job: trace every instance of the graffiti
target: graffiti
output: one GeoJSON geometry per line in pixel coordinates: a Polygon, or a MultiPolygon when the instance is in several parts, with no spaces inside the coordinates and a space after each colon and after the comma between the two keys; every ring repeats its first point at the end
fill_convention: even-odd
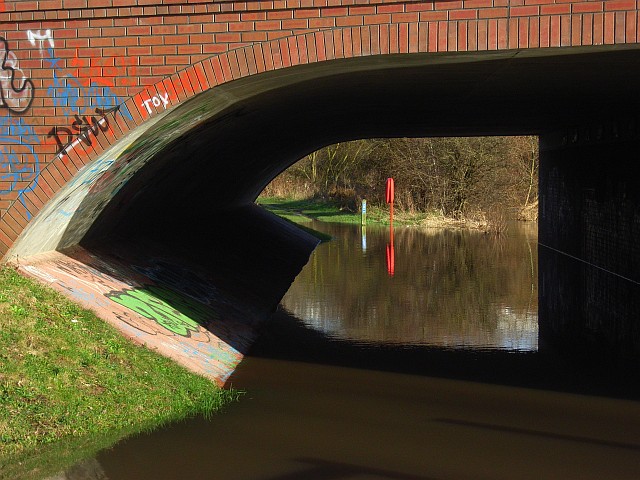
{"type": "Polygon", "coordinates": [[[4,137],[0,137],[0,196],[18,192],[18,199],[25,208],[27,216],[27,220],[31,220],[32,216],[24,198],[24,194],[33,191],[37,185],[40,172],[40,162],[37,154],[32,146],[22,142],[18,138],[4,137]]]}
{"type": "Polygon", "coordinates": [[[79,185],[92,185],[96,180],[100,179],[105,172],[112,166],[115,160],[100,158],[89,166],[87,171],[81,175],[77,175],[67,184],[71,187],[79,185]]]}
{"type": "Polygon", "coordinates": [[[210,304],[212,298],[220,297],[220,292],[208,281],[190,269],[185,267],[172,264],[161,259],[151,259],[152,265],[148,267],[132,266],[133,269],[151,279],[158,284],[177,291],[197,301],[206,305],[210,304]]]}
{"type": "Polygon", "coordinates": [[[101,132],[106,132],[110,127],[106,115],[112,112],[119,112],[125,119],[134,120],[126,105],[112,92],[113,82],[102,81],[106,85],[100,85],[97,81],[89,79],[80,80],[77,75],[60,73],[62,63],[55,55],[54,48],[48,48],[48,58],[44,61],[53,71],[53,83],[47,89],[47,93],[53,100],[54,106],[62,110],[62,115],[73,118],[73,122],[67,126],[55,126],[48,133],[48,138],[53,138],[58,148],[58,154],[64,155],[80,143],[92,146],[91,135],[96,136],[101,132]],[[99,117],[88,115],[90,111],[99,117]]]}
{"type": "Polygon", "coordinates": [[[104,111],[97,107],[94,112],[101,117],[98,121],[95,116],[91,116],[89,121],[86,116],[82,117],[75,115],[71,128],[65,127],[53,127],[48,133],[48,138],[54,138],[58,147],[58,154],[66,155],[67,150],[71,149],[81,142],[85,143],[88,147],[92,145],[91,135],[97,137],[100,131],[105,132],[109,130],[110,126],[106,115],[110,113],[119,111],[120,107],[119,105],[104,111]],[[66,142],[63,142],[60,136],[61,134],[66,136],[66,142]]]}
{"type": "Polygon", "coordinates": [[[0,57],[1,61],[0,70],[0,107],[6,108],[11,112],[15,114],[22,114],[28,110],[33,100],[34,90],[34,85],[31,79],[26,76],[19,67],[17,58],[14,53],[9,50],[7,41],[2,37],[0,37],[0,57]]]}
{"type": "Polygon", "coordinates": [[[200,324],[204,323],[213,315],[200,305],[165,288],[156,286],[147,286],[142,289],[135,289],[112,293],[107,295],[109,299],[126,307],[144,317],[155,321],[160,325],[175,334],[186,337],[190,337],[192,333],[197,333],[200,329],[200,324]]]}
{"type": "Polygon", "coordinates": [[[105,259],[80,247],[73,247],[64,254],[54,251],[39,255],[36,265],[21,263],[18,268],[25,274],[44,282],[68,297],[93,310],[132,339],[176,360],[192,370],[205,375],[222,385],[244,356],[239,349],[245,349],[255,336],[255,330],[244,323],[247,311],[236,308],[223,308],[206,306],[187,296],[154,284],[152,280],[131,269],[124,259],[117,261],[105,259]],[[211,331],[213,325],[222,337],[211,331]]]}
{"type": "Polygon", "coordinates": [[[153,104],[153,106],[158,107],[162,105],[165,109],[169,103],[169,94],[165,92],[164,94],[159,94],[158,96],[154,96],[150,99],[145,101],[140,105],[145,107],[150,114],[153,112],[149,104],[153,104]]]}
{"type": "Polygon", "coordinates": [[[20,138],[22,143],[33,144],[38,144],[40,141],[34,130],[33,126],[25,123],[24,117],[18,117],[4,116],[0,118],[0,137],[5,137],[20,138]]]}
{"type": "Polygon", "coordinates": [[[49,48],[45,64],[53,70],[53,83],[47,89],[48,96],[52,98],[55,106],[61,109],[64,116],[82,116],[97,109],[105,110],[121,106],[120,113],[130,120],[134,119],[121,100],[112,90],[114,86],[113,81],[99,80],[88,78],[80,79],[78,74],[61,73],[61,60],[55,57],[54,48],[49,48]]]}
{"type": "Polygon", "coordinates": [[[36,46],[36,41],[39,41],[39,49],[43,51],[43,45],[46,41],[51,49],[54,47],[54,42],[51,34],[51,30],[47,29],[44,34],[39,31],[35,32],[29,30],[27,33],[27,37],[32,46],[36,46]]]}

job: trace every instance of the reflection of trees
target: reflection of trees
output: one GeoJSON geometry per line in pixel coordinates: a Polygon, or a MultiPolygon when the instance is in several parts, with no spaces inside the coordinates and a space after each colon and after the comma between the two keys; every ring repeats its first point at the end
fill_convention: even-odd
{"type": "Polygon", "coordinates": [[[285,307],[308,323],[329,333],[358,340],[449,345],[504,346],[512,344],[516,347],[535,348],[537,333],[537,266],[536,233],[514,228],[505,236],[497,237],[466,231],[442,231],[408,228],[397,230],[395,238],[396,266],[395,277],[388,277],[385,262],[385,249],[389,233],[384,229],[367,229],[367,252],[362,252],[359,228],[324,224],[318,227],[334,236],[334,240],[319,247],[282,302],[285,307]]]}

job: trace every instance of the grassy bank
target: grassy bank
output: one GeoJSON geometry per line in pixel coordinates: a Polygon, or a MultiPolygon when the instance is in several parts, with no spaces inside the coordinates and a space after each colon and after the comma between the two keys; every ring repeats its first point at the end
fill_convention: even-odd
{"type": "Polygon", "coordinates": [[[2,267],[0,271],[0,411],[0,478],[22,478],[13,469],[19,460],[44,451],[54,451],[53,458],[61,456],[51,446],[64,439],[71,451],[85,450],[89,452],[98,445],[108,444],[123,435],[153,428],[168,422],[199,414],[209,415],[238,396],[237,392],[222,390],[206,379],[190,373],[171,361],[145,348],[135,345],[89,311],[82,309],[54,291],[22,277],[11,269],[2,267]]]}
{"type": "MultiPolygon", "coordinates": [[[[288,220],[302,225],[313,220],[338,223],[361,224],[361,213],[352,211],[331,200],[309,199],[294,199],[275,197],[260,197],[256,202],[268,210],[288,220]]],[[[483,219],[456,219],[444,216],[436,212],[408,212],[396,209],[394,213],[394,225],[411,225],[432,228],[468,228],[485,230],[490,228],[489,222],[483,219]]],[[[389,225],[389,206],[383,207],[367,205],[367,224],[389,225]]]]}

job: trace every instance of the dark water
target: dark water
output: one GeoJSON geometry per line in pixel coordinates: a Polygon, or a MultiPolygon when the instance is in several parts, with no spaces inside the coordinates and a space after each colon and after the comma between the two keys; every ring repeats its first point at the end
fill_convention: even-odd
{"type": "Polygon", "coordinates": [[[496,237],[476,232],[407,228],[396,228],[393,233],[394,270],[390,275],[388,255],[392,243],[389,228],[369,226],[365,230],[349,225],[318,223],[314,227],[333,236],[334,240],[319,247],[281,303],[285,308],[309,326],[334,337],[369,342],[535,351],[538,345],[537,300],[537,226],[513,224],[505,237],[496,237]]]}
{"type": "Polygon", "coordinates": [[[395,231],[393,276],[387,258],[388,230],[369,228],[365,243],[358,228],[327,225],[318,227],[336,236],[334,241],[320,246],[283,301],[283,307],[265,327],[250,357],[245,359],[229,382],[247,392],[242,400],[211,420],[193,419],[147,435],[129,438],[87,462],[84,477],[69,473],[66,478],[123,480],[206,479],[284,480],[385,479],[508,479],[517,478],[636,479],[640,470],[640,401],[613,398],[621,387],[589,362],[576,367],[538,341],[535,230],[511,230],[507,237],[498,239],[480,234],[399,229],[395,231]]]}

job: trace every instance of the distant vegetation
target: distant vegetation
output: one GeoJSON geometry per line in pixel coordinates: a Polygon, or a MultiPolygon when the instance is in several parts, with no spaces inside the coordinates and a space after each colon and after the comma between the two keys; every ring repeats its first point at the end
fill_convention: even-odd
{"type": "Polygon", "coordinates": [[[396,208],[403,213],[428,212],[447,219],[486,221],[498,226],[508,219],[537,220],[538,180],[538,137],[521,136],[516,137],[405,138],[357,140],[328,146],[305,157],[274,180],[263,192],[264,197],[296,198],[327,198],[338,201],[346,208],[356,211],[362,198],[366,198],[371,206],[383,205],[386,177],[394,177],[396,188],[396,208]]]}

